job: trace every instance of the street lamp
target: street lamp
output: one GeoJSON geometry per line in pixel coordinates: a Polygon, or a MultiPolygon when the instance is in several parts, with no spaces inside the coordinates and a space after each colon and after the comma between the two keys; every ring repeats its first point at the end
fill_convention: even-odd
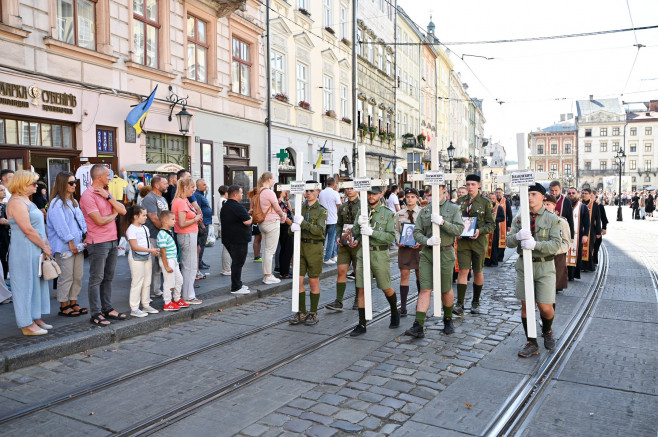
{"type": "Polygon", "coordinates": [[[618,204],[617,221],[623,221],[622,206],[622,174],[626,156],[624,150],[620,148],[617,152],[615,158],[619,171],[619,185],[618,200],[618,204]]]}
{"type": "Polygon", "coordinates": [[[187,97],[182,98],[175,94],[171,85],[169,87],[170,95],[166,98],[171,103],[170,112],[168,117],[168,121],[172,121],[172,117],[173,111],[178,104],[182,105],[182,110],[176,114],[176,119],[177,117],[179,127],[179,131],[184,135],[189,132],[189,127],[192,116],[193,115],[186,110],[187,101],[187,97]]]}
{"type": "Polygon", "coordinates": [[[489,177],[490,175],[490,191],[494,191],[494,185],[493,187],[494,181],[494,174],[493,170],[490,170],[489,177]]]}
{"type": "MultiPolygon", "coordinates": [[[[454,155],[455,149],[451,141],[447,150],[448,155],[449,159],[449,173],[451,174],[453,170],[453,165],[454,155]]],[[[452,191],[453,189],[452,180],[450,180],[450,191],[449,195],[451,199],[452,197],[452,191]]]]}

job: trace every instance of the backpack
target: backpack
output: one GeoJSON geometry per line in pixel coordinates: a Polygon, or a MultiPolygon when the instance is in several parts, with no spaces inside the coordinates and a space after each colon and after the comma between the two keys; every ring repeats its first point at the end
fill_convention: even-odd
{"type": "Polygon", "coordinates": [[[260,195],[265,188],[261,188],[258,193],[252,197],[251,201],[251,205],[253,224],[257,224],[262,223],[265,219],[266,216],[272,208],[271,204],[267,211],[263,212],[260,202],[260,195]]]}

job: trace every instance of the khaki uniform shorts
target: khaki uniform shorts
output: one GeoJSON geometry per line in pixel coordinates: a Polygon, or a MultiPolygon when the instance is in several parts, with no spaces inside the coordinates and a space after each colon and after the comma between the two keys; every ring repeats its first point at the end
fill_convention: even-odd
{"type": "MultiPolygon", "coordinates": [[[[535,288],[535,300],[537,303],[552,304],[556,302],[556,273],[554,260],[543,262],[533,262],[533,277],[535,288]]],[[[515,267],[517,275],[515,296],[520,300],[525,300],[525,290],[523,266],[523,257],[518,257],[515,267]]]]}
{"type": "Polygon", "coordinates": [[[462,239],[458,240],[457,254],[457,258],[460,270],[460,271],[472,269],[474,273],[478,273],[482,271],[486,250],[487,238],[480,237],[476,240],[462,239]],[[482,239],[485,243],[484,247],[480,241],[482,239]]]}
{"type": "Polygon", "coordinates": [[[347,247],[338,247],[337,264],[340,265],[348,265],[351,263],[356,269],[357,261],[357,257],[359,249],[359,246],[353,248],[347,247]]]}
{"type": "MultiPolygon", "coordinates": [[[[382,251],[370,251],[370,264],[372,276],[376,279],[377,287],[383,290],[392,288],[391,282],[390,261],[388,250],[384,250],[382,251]]],[[[357,258],[356,283],[356,288],[359,289],[364,287],[363,266],[363,259],[361,250],[359,250],[357,258]]]]}
{"type": "MultiPolygon", "coordinates": [[[[420,254],[420,290],[434,290],[433,281],[433,256],[431,247],[422,250],[420,254]]],[[[455,257],[454,250],[450,249],[448,250],[440,251],[441,261],[441,293],[446,293],[452,290],[452,280],[455,263],[455,257]]]]}
{"type": "Polygon", "coordinates": [[[300,276],[303,277],[308,273],[308,278],[319,278],[322,272],[323,256],[323,246],[322,242],[315,244],[302,242],[300,246],[301,247],[300,262],[300,276]]]}

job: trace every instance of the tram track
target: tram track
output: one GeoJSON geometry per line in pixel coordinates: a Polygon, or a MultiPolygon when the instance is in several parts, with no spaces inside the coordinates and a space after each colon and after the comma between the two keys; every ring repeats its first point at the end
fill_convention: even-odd
{"type": "MultiPolygon", "coordinates": [[[[98,393],[102,391],[116,386],[130,380],[186,360],[195,356],[249,337],[283,324],[287,323],[291,316],[289,315],[217,341],[207,343],[189,351],[134,370],[107,377],[81,387],[5,415],[0,417],[0,426],[31,416],[41,411],[68,403],[80,398],[98,393]]],[[[354,292],[345,295],[344,300],[348,301],[355,296],[354,292]]],[[[342,331],[337,334],[331,335],[330,339],[337,335],[341,338],[346,333],[342,331]]],[[[417,297],[410,298],[408,303],[416,302],[417,297]]],[[[318,306],[322,308],[331,301],[326,301],[318,306]]],[[[399,275],[394,275],[391,280],[399,279],[399,275]]],[[[382,313],[378,313],[377,317],[382,317],[382,313]]]]}
{"type": "Polygon", "coordinates": [[[584,331],[593,312],[600,300],[608,272],[609,264],[607,247],[603,244],[599,254],[600,260],[593,284],[577,311],[567,325],[561,337],[555,350],[545,356],[537,365],[531,374],[526,377],[507,398],[492,420],[481,434],[488,436],[509,436],[516,435],[523,426],[527,418],[531,416],[540,403],[550,385],[553,378],[561,369],[563,364],[568,360],[574,347],[584,331]]]}

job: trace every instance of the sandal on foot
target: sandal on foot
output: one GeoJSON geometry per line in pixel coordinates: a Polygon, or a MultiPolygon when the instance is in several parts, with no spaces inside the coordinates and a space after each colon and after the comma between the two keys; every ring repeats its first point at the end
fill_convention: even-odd
{"type": "Polygon", "coordinates": [[[79,311],[74,309],[71,305],[66,305],[68,306],[60,307],[60,311],[58,313],[59,316],[72,317],[77,317],[81,315],[79,311]],[[64,311],[67,310],[72,310],[68,312],[64,311]]]}
{"type": "Polygon", "coordinates": [[[91,323],[102,327],[109,326],[111,323],[100,314],[96,314],[91,317],[90,322],[91,323]]]}
{"type": "Polygon", "coordinates": [[[70,306],[73,310],[79,312],[81,315],[86,314],[88,313],[88,309],[83,307],[80,307],[78,303],[70,305],[70,306]]]}
{"type": "Polygon", "coordinates": [[[117,311],[117,315],[111,315],[110,313],[115,309],[111,309],[102,313],[107,318],[113,320],[124,320],[128,317],[126,315],[117,311]]]}

